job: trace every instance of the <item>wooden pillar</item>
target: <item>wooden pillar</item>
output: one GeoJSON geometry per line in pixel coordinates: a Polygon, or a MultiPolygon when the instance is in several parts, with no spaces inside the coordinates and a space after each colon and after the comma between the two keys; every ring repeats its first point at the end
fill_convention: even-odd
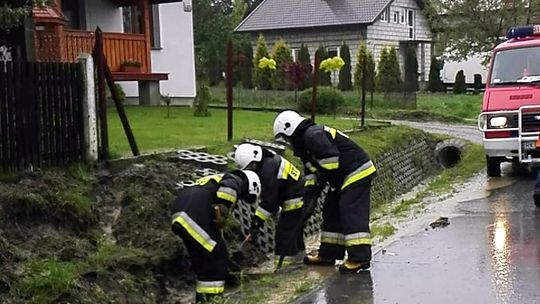
{"type": "MultiPolygon", "coordinates": [[[[52,30],[55,38],[56,56],[58,56],[55,60],[63,61],[67,60],[66,56],[65,45],[64,33],[63,32],[64,27],[61,25],[55,25],[52,30]]],[[[62,12],[62,0],[54,0],[54,4],[56,8],[59,12],[62,12]]]]}
{"type": "Polygon", "coordinates": [[[145,35],[146,58],[144,65],[145,65],[145,72],[151,72],[151,42],[150,11],[150,5],[149,0],[139,0],[139,6],[141,11],[142,17],[144,35],[145,35]]]}
{"type": "Polygon", "coordinates": [[[56,38],[56,43],[58,58],[61,61],[67,61],[67,55],[65,42],[64,31],[64,27],[62,26],[55,26],[53,30],[54,34],[56,38]]]}

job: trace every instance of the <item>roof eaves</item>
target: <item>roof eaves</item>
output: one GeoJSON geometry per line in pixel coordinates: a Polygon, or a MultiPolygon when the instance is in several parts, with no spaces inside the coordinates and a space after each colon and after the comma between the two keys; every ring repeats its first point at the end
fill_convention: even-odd
{"type": "MultiPolygon", "coordinates": [[[[256,12],[267,0],[263,0],[247,17],[243,19],[240,23],[234,30],[234,32],[235,32],[239,31],[240,27],[256,12]]],[[[242,32],[241,30],[240,32],[242,32]]],[[[248,32],[247,30],[246,32],[248,32]]]]}
{"type": "Polygon", "coordinates": [[[331,26],[352,25],[371,25],[374,23],[370,21],[368,22],[359,22],[341,23],[327,24],[319,26],[306,26],[286,27],[282,27],[262,28],[258,28],[246,30],[242,30],[239,32],[253,32],[270,31],[277,30],[296,29],[300,29],[317,28],[331,26]]]}

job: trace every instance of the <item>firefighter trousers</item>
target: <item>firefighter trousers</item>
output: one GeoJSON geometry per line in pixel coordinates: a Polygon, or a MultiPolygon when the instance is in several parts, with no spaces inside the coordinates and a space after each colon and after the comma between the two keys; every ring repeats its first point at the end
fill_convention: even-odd
{"type": "Polygon", "coordinates": [[[303,222],[302,224],[303,215],[302,208],[281,212],[275,234],[275,256],[277,257],[281,256],[290,257],[296,256],[299,251],[303,251],[305,249],[303,235],[303,222]]]}
{"type": "Polygon", "coordinates": [[[225,243],[216,227],[200,227],[217,243],[211,252],[202,246],[185,228],[177,224],[173,224],[173,232],[181,237],[189,254],[191,263],[192,270],[196,275],[197,279],[196,286],[196,303],[202,303],[211,302],[213,298],[222,296],[228,272],[228,251],[225,243]]]}
{"type": "Polygon", "coordinates": [[[346,187],[342,190],[329,191],[323,207],[323,219],[321,235],[321,244],[319,250],[319,255],[326,258],[341,260],[343,259],[347,250],[348,260],[356,262],[367,262],[371,261],[371,242],[369,226],[370,199],[371,185],[371,177],[366,177],[346,187]]]}

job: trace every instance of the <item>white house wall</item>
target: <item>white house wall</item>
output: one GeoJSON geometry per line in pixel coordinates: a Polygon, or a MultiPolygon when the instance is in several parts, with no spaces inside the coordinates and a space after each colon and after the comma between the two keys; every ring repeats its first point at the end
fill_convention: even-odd
{"type": "Polygon", "coordinates": [[[162,94],[167,94],[171,96],[192,98],[196,96],[195,69],[194,64],[195,60],[194,49],[192,12],[184,12],[183,3],[159,4],[160,14],[160,20],[161,38],[162,50],[152,50],[152,72],[165,72],[170,73],[168,81],[161,82],[161,90],[162,94]]]}
{"type": "MultiPolygon", "coordinates": [[[[417,56],[419,67],[419,72],[421,75],[421,80],[428,80],[432,52],[431,47],[431,37],[429,24],[420,9],[415,0],[396,0],[390,4],[390,13],[388,22],[384,22],[379,19],[372,25],[368,27],[367,34],[367,46],[373,53],[377,63],[380,58],[381,50],[385,47],[395,47],[399,54],[403,54],[403,50],[400,50],[400,42],[409,41],[415,41],[417,44],[417,56]],[[393,12],[398,11],[401,15],[404,9],[414,9],[414,27],[415,31],[413,40],[409,38],[409,28],[406,21],[404,25],[399,19],[397,23],[393,23],[393,12]]],[[[399,56],[400,65],[403,70],[403,56],[399,56]]]]}
{"type": "MultiPolygon", "coordinates": [[[[152,72],[159,73],[169,73],[169,79],[166,81],[160,81],[160,90],[162,95],[168,95],[173,97],[173,104],[190,104],[196,95],[195,65],[194,52],[193,29],[192,13],[184,11],[183,2],[178,3],[159,4],[161,49],[151,50],[152,72]]],[[[138,87],[136,82],[123,82],[122,86],[128,97],[136,97],[138,94],[138,87]]]]}
{"type": "MultiPolygon", "coordinates": [[[[193,30],[192,12],[184,12],[184,6],[182,2],[159,5],[161,49],[151,50],[152,72],[161,73],[169,73],[169,81],[160,81],[160,89],[162,94],[174,97],[173,103],[181,103],[190,102],[196,95],[193,30]]],[[[99,25],[104,32],[124,32],[123,23],[122,9],[111,4],[109,0],[86,1],[87,21],[87,30],[93,30],[99,25]]],[[[120,82],[128,98],[138,96],[138,87],[137,82],[120,82]]]]}

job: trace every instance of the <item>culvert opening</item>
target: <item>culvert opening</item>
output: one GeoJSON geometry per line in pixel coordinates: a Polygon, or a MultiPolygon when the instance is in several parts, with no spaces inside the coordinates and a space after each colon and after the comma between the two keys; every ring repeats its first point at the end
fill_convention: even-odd
{"type": "Polygon", "coordinates": [[[438,157],[439,164],[444,168],[450,168],[454,166],[460,162],[461,160],[461,151],[458,147],[452,146],[442,148],[439,152],[438,157]]]}

